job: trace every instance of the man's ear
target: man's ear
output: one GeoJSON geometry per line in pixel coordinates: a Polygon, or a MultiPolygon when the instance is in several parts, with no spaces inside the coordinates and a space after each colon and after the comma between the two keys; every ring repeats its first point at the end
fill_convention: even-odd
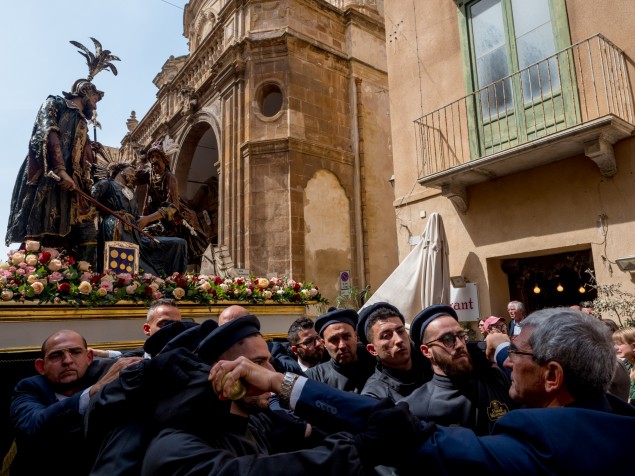
{"type": "Polygon", "coordinates": [[[298,356],[299,356],[299,352],[298,351],[297,346],[293,345],[291,345],[290,348],[295,355],[298,356]]]}
{"type": "Polygon", "coordinates": [[[366,345],[366,350],[372,355],[376,357],[378,354],[378,352],[376,350],[374,345],[370,343],[366,345]]]}
{"type": "Polygon", "coordinates": [[[559,363],[554,361],[549,361],[545,366],[544,374],[545,376],[544,386],[547,393],[552,393],[561,390],[564,384],[564,372],[562,367],[559,363]]]}
{"type": "Polygon", "coordinates": [[[143,325],[143,329],[144,333],[148,336],[150,335],[150,324],[147,322],[146,321],[143,325]]]}
{"type": "Polygon", "coordinates": [[[87,355],[89,363],[92,363],[94,359],[94,355],[93,350],[89,348],[88,350],[87,348],[87,355]]]}
{"type": "Polygon", "coordinates": [[[423,344],[420,346],[420,350],[421,352],[426,358],[431,359],[432,359],[432,354],[429,347],[423,344]]]}
{"type": "Polygon", "coordinates": [[[40,375],[44,375],[44,360],[41,358],[37,358],[34,364],[36,370],[40,375]]]}

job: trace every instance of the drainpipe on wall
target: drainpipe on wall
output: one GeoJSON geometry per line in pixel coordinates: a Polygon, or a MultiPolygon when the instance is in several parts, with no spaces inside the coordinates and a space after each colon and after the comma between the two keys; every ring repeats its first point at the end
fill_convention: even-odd
{"type": "Polygon", "coordinates": [[[363,182],[364,152],[363,117],[362,86],[362,78],[355,77],[356,108],[357,142],[357,153],[355,154],[354,173],[354,216],[355,226],[356,248],[357,274],[359,277],[359,290],[363,289],[366,285],[367,281],[365,261],[365,238],[366,234],[362,197],[363,182]]]}

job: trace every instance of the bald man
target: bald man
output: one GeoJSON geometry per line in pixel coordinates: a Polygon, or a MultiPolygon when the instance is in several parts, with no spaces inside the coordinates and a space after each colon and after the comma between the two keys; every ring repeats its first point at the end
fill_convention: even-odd
{"type": "Polygon", "coordinates": [[[244,316],[249,315],[249,311],[245,308],[241,306],[237,305],[233,305],[224,309],[219,315],[218,324],[221,325],[234,320],[240,317],[244,316]]]}

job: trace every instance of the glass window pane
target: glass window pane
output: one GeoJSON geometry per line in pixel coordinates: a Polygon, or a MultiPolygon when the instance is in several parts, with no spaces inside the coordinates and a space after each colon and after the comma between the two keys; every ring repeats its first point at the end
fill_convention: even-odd
{"type": "Polygon", "coordinates": [[[540,97],[542,91],[543,96],[551,94],[550,88],[555,91],[560,89],[560,83],[557,66],[557,62],[556,58],[551,58],[548,62],[545,58],[555,53],[555,48],[551,22],[549,22],[517,39],[518,60],[520,68],[523,69],[535,63],[539,63],[522,73],[523,90],[523,94],[525,101],[535,98],[540,97]]]}
{"type": "Polygon", "coordinates": [[[515,36],[519,37],[541,25],[550,21],[549,0],[512,0],[512,7],[514,22],[515,36]]]}
{"type": "Polygon", "coordinates": [[[500,79],[508,75],[509,73],[506,50],[504,46],[502,46],[482,57],[477,59],[477,75],[479,88],[483,87],[500,79]]]}
{"type": "Polygon", "coordinates": [[[550,22],[522,36],[517,38],[518,60],[520,69],[542,60],[555,53],[555,49],[554,40],[550,22]]]}
{"type": "Polygon", "coordinates": [[[470,7],[472,23],[475,56],[478,58],[498,47],[505,44],[505,39],[503,23],[502,10],[500,0],[482,0],[470,7]]]}

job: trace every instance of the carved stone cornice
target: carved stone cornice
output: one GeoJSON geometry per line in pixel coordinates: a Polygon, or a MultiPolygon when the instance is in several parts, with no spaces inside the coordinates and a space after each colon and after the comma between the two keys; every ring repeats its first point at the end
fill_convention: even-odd
{"type": "Polygon", "coordinates": [[[331,147],[325,146],[321,144],[295,138],[283,138],[279,139],[252,141],[244,143],[241,147],[241,153],[242,157],[294,152],[304,155],[318,157],[322,160],[324,159],[353,166],[354,160],[354,153],[331,147]]]}

